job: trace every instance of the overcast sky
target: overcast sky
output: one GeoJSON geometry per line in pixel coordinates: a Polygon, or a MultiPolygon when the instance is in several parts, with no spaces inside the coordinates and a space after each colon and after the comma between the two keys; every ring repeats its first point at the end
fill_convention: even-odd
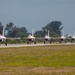
{"type": "Polygon", "coordinates": [[[26,27],[29,32],[32,32],[30,31],[34,28],[35,31],[43,29],[41,28],[43,27],[52,21],[61,21],[62,23],[63,28],[64,26],[63,30],[65,34],[74,34],[75,32],[75,0],[0,0],[0,20],[4,26],[8,23],[11,22],[15,23],[13,24],[19,27],[26,27]]]}

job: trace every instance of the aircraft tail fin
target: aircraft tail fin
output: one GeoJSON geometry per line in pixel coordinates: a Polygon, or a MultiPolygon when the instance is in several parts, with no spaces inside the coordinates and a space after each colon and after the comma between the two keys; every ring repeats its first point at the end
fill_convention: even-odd
{"type": "Polygon", "coordinates": [[[3,37],[4,35],[4,28],[3,26],[2,35],[3,37]]]}
{"type": "Polygon", "coordinates": [[[32,29],[32,36],[34,36],[34,29],[32,29]]]}
{"type": "Polygon", "coordinates": [[[64,30],[61,34],[61,36],[64,36],[64,30]]]}
{"type": "Polygon", "coordinates": [[[49,31],[48,29],[48,36],[50,36],[49,31]]]}

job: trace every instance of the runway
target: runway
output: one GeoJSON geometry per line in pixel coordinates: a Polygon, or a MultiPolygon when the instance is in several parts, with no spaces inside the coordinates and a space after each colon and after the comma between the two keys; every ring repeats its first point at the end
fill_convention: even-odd
{"type": "Polygon", "coordinates": [[[3,44],[0,45],[0,48],[7,48],[20,47],[30,47],[39,46],[43,46],[56,45],[75,45],[75,43],[60,43],[62,44],[57,43],[53,43],[51,44],[9,44],[6,46],[3,44]]]}

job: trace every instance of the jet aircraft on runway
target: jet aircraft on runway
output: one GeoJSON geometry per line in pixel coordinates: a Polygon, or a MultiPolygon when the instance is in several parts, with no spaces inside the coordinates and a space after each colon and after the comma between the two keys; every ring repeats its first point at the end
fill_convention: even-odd
{"type": "Polygon", "coordinates": [[[75,41],[75,35],[73,35],[71,39],[71,43],[74,43],[75,41]]]}
{"type": "Polygon", "coordinates": [[[59,39],[59,43],[65,42],[66,44],[66,36],[65,38],[64,33],[62,33],[60,38],[59,39]]]}
{"type": "Polygon", "coordinates": [[[31,44],[33,41],[35,45],[36,43],[34,35],[34,28],[32,31],[32,34],[29,34],[28,39],[28,40],[27,44],[31,44]]]}
{"type": "Polygon", "coordinates": [[[50,35],[49,36],[49,31],[48,29],[48,34],[46,36],[45,34],[44,40],[44,44],[48,42],[52,43],[50,35]]]}
{"type": "Polygon", "coordinates": [[[5,36],[4,35],[4,28],[3,26],[2,36],[0,33],[0,45],[2,42],[6,43],[4,44],[7,45],[7,41],[5,36]]]}

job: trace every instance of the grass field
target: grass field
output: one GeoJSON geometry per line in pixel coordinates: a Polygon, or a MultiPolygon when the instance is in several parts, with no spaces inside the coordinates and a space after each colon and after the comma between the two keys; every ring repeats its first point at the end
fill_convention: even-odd
{"type": "Polygon", "coordinates": [[[0,75],[75,75],[75,45],[62,45],[58,46],[60,45],[56,46],[56,45],[54,46],[49,46],[33,47],[25,47],[21,48],[23,47],[19,48],[0,48],[0,75]]]}

